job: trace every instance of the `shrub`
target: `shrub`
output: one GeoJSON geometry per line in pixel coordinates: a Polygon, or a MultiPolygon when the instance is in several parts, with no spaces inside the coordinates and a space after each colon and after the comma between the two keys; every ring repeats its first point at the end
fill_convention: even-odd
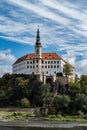
{"type": "Polygon", "coordinates": [[[33,117],[34,115],[32,113],[28,112],[26,115],[26,117],[33,117]]]}
{"type": "Polygon", "coordinates": [[[14,116],[18,115],[14,112],[13,115],[14,116]]]}
{"type": "Polygon", "coordinates": [[[53,115],[50,115],[47,117],[51,118],[55,118],[57,116],[53,115]]]}
{"type": "Polygon", "coordinates": [[[83,112],[79,110],[78,112],[77,110],[77,115],[83,117],[84,117],[84,113],[83,112]]]}
{"type": "Polygon", "coordinates": [[[17,114],[18,116],[22,116],[22,113],[18,112],[17,114]]]}
{"type": "Polygon", "coordinates": [[[23,108],[27,108],[30,107],[30,103],[28,99],[27,98],[23,98],[22,100],[21,98],[21,105],[23,108]]]}
{"type": "Polygon", "coordinates": [[[49,110],[49,114],[55,115],[56,113],[56,112],[55,108],[50,108],[49,110]]]}
{"type": "Polygon", "coordinates": [[[14,116],[22,116],[22,113],[17,112],[19,113],[15,112],[11,115],[14,116]]]}
{"type": "Polygon", "coordinates": [[[61,119],[62,117],[62,115],[61,114],[57,114],[57,118],[61,119]]]}
{"type": "Polygon", "coordinates": [[[84,114],[84,119],[87,119],[87,113],[85,116],[84,114]]]}

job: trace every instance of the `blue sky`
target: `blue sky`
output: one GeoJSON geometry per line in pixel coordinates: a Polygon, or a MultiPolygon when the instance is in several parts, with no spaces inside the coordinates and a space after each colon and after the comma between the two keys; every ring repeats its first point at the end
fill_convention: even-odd
{"type": "Polygon", "coordinates": [[[55,52],[59,54],[64,59],[74,66],[75,66],[76,70],[76,73],[79,75],[83,74],[87,74],[87,0],[1,0],[0,3],[0,76],[1,76],[5,73],[9,72],[10,74],[12,71],[12,65],[15,61],[18,58],[24,55],[29,53],[34,52],[34,46],[36,38],[36,33],[37,27],[39,24],[40,28],[41,42],[43,47],[43,51],[46,52],[55,52]]]}

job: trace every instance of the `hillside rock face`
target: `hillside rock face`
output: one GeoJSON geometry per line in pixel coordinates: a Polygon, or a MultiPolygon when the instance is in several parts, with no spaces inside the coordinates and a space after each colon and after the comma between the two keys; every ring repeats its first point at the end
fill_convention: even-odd
{"type": "Polygon", "coordinates": [[[57,76],[55,81],[54,81],[52,76],[49,76],[48,78],[47,76],[46,83],[49,83],[51,86],[52,90],[54,94],[54,95],[59,94],[69,94],[69,82],[68,77],[58,76],[57,76]]]}
{"type": "Polygon", "coordinates": [[[55,87],[57,95],[58,94],[68,94],[69,92],[69,82],[67,77],[57,77],[55,83],[55,87]]]}

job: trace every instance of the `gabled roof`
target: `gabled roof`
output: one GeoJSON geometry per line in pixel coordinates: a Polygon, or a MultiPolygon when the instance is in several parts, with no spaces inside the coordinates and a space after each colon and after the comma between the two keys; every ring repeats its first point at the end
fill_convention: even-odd
{"type": "MultiPolygon", "coordinates": [[[[44,59],[50,60],[54,59],[61,60],[62,58],[56,53],[42,53],[42,60],[46,60],[44,59]]],[[[31,54],[28,54],[18,59],[14,64],[19,63],[26,60],[34,60],[35,54],[33,53],[29,53],[31,54]]]]}

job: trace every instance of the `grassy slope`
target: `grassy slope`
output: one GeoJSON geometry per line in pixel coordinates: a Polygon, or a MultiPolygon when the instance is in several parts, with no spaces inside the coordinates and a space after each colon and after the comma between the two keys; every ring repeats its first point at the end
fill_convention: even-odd
{"type": "MultiPolygon", "coordinates": [[[[8,111],[10,112],[6,111],[0,111],[0,117],[3,118],[13,120],[26,120],[31,118],[35,116],[37,116],[33,114],[28,111],[26,112],[22,111],[24,112],[12,112],[8,111]]],[[[87,116],[66,116],[56,115],[58,116],[52,115],[48,115],[50,116],[44,117],[44,120],[51,121],[74,121],[83,122],[87,122],[87,116]]]]}

